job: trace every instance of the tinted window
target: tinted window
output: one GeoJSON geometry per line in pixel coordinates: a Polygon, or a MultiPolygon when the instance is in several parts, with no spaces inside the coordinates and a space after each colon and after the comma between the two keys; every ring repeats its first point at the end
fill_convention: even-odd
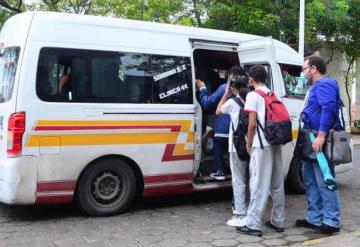
{"type": "Polygon", "coordinates": [[[283,80],[284,82],[287,95],[291,97],[297,97],[304,98],[307,91],[309,87],[306,79],[301,70],[301,66],[289,65],[284,64],[280,64],[283,80]]]}
{"type": "Polygon", "coordinates": [[[182,57],[129,53],[110,52],[51,48],[43,48],[40,53],[37,77],[37,92],[40,98],[47,101],[79,102],[114,103],[157,103],[188,104],[192,104],[192,82],[190,60],[188,57],[182,57]]]}
{"type": "Polygon", "coordinates": [[[10,100],[12,93],[14,85],[17,66],[19,57],[20,49],[19,47],[9,47],[2,50],[0,54],[0,102],[6,102],[6,101],[10,100]]]}

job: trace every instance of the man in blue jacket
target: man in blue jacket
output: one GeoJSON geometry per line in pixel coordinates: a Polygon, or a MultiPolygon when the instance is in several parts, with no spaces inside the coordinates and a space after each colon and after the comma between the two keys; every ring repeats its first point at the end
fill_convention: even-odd
{"type": "MultiPolygon", "coordinates": [[[[323,149],[327,133],[334,127],[337,129],[341,128],[339,116],[339,110],[341,103],[339,88],[337,81],[332,78],[325,76],[326,70],[326,66],[324,60],[318,56],[305,57],[302,70],[305,76],[311,85],[307,94],[303,111],[307,114],[307,117],[310,121],[309,127],[314,130],[319,132],[312,146],[314,151],[317,152],[323,149]]],[[[306,188],[308,205],[307,213],[305,219],[300,219],[296,221],[295,225],[299,227],[304,227],[314,229],[316,233],[331,234],[340,231],[340,213],[339,196],[337,190],[329,190],[324,182],[323,175],[317,162],[303,161],[303,177],[306,188]]],[[[330,169],[334,177],[334,164],[329,164],[330,169]]],[[[307,119],[303,119],[305,122],[307,119]]]]}
{"type": "MultiPolygon", "coordinates": [[[[223,171],[223,166],[224,162],[223,157],[223,153],[227,150],[229,129],[230,125],[230,116],[227,114],[223,114],[219,116],[216,116],[214,130],[214,167],[213,172],[209,175],[217,180],[224,180],[225,178],[223,171]]],[[[203,109],[215,114],[215,110],[223,95],[226,89],[227,83],[220,85],[216,91],[211,94],[206,87],[205,83],[200,80],[196,80],[196,85],[199,90],[198,98],[203,109]]],[[[232,76],[239,75],[244,75],[245,71],[239,66],[233,66],[228,73],[228,81],[232,76]]]]}

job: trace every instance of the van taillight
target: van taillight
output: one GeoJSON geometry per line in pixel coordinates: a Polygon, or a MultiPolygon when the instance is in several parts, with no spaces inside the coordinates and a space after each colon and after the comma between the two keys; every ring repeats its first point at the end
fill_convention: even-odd
{"type": "Polygon", "coordinates": [[[11,115],[8,122],[7,146],[7,156],[10,157],[18,157],[21,155],[22,149],[22,138],[25,131],[25,112],[18,112],[11,115]]]}

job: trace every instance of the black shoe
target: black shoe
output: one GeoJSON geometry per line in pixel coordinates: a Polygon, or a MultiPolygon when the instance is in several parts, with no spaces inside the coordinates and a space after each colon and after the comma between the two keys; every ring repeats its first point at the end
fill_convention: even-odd
{"type": "Polygon", "coordinates": [[[340,228],[333,227],[325,224],[323,224],[319,227],[315,228],[315,233],[320,234],[324,234],[331,235],[331,234],[340,232],[340,228]]]}
{"type": "Polygon", "coordinates": [[[262,236],[262,232],[259,230],[255,230],[251,229],[246,226],[242,226],[244,227],[236,227],[236,231],[243,234],[254,236],[260,237],[262,236]]]}
{"type": "Polygon", "coordinates": [[[280,233],[285,231],[286,230],[282,227],[278,227],[272,224],[271,221],[266,221],[265,224],[267,227],[271,228],[277,232],[280,233]]]}
{"type": "Polygon", "coordinates": [[[297,221],[296,219],[295,226],[298,227],[302,227],[306,228],[315,229],[319,228],[319,226],[314,225],[310,223],[305,219],[298,219],[297,221]]]}

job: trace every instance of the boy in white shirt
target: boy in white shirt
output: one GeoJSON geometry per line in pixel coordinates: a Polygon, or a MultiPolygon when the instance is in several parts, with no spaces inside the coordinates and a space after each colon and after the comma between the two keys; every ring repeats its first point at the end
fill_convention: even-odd
{"type": "MultiPolygon", "coordinates": [[[[262,217],[268,201],[269,191],[270,191],[273,203],[271,220],[264,224],[278,232],[283,232],[284,216],[284,179],[281,150],[281,145],[270,145],[265,138],[264,134],[258,124],[265,127],[265,118],[266,108],[264,98],[254,90],[246,96],[245,111],[249,113],[248,137],[247,144],[247,149],[250,156],[249,170],[250,172],[250,201],[246,217],[242,222],[242,226],[236,228],[238,232],[249,235],[261,236],[262,217]]],[[[257,90],[261,90],[266,93],[271,92],[265,85],[267,74],[263,65],[254,65],[251,69],[249,75],[249,83],[257,90]]]]}
{"type": "Polygon", "coordinates": [[[232,177],[233,196],[234,202],[233,214],[234,214],[233,218],[226,223],[230,226],[240,226],[241,219],[246,216],[247,209],[245,201],[245,195],[246,177],[248,166],[248,161],[244,161],[239,159],[238,155],[233,143],[233,129],[236,131],[239,120],[240,105],[233,99],[229,98],[232,94],[240,99],[244,106],[247,89],[248,78],[244,76],[235,76],[230,78],[230,85],[227,86],[225,92],[220,101],[217,107],[216,113],[217,115],[226,114],[230,114],[231,122],[229,130],[229,141],[228,150],[230,154],[230,166],[232,177]]]}

